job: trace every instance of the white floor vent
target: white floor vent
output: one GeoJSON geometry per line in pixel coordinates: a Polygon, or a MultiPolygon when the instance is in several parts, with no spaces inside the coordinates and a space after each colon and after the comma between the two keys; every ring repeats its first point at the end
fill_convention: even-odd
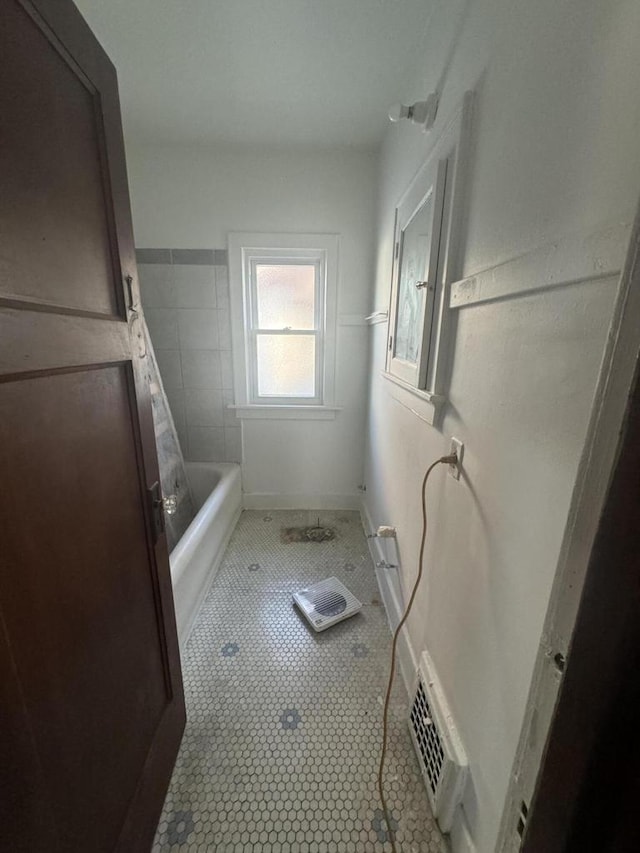
{"type": "Polygon", "coordinates": [[[316,632],[322,631],[343,620],[358,613],[362,607],[361,602],[334,576],[293,594],[294,601],[316,632]]]}
{"type": "Polygon", "coordinates": [[[441,689],[436,679],[434,670],[428,655],[424,651],[418,670],[409,721],[411,734],[422,771],[434,816],[443,832],[448,832],[451,828],[455,809],[463,796],[468,770],[467,759],[441,689]]]}

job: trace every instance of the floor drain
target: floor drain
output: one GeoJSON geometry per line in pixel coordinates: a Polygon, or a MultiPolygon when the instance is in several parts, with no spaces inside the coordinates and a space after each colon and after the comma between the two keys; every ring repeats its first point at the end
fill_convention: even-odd
{"type": "Polygon", "coordinates": [[[284,543],[317,542],[333,541],[336,537],[336,532],[334,528],[318,525],[313,526],[305,526],[299,527],[283,528],[281,532],[281,541],[284,543]]]}

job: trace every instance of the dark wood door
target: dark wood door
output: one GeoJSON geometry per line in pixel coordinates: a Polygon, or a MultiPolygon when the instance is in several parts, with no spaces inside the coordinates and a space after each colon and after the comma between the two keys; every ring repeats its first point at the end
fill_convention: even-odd
{"type": "Polygon", "coordinates": [[[523,846],[523,853],[637,853],[640,849],[640,822],[637,815],[640,796],[640,363],[640,353],[636,356],[637,366],[605,502],[591,554],[564,677],[537,784],[523,846]]]}
{"type": "Polygon", "coordinates": [[[0,848],[11,851],[148,851],[184,727],[184,704],[166,542],[154,524],[150,487],[159,480],[146,368],[146,356],[136,307],[138,292],[115,70],[69,0],[0,0],[0,557],[0,848]]]}

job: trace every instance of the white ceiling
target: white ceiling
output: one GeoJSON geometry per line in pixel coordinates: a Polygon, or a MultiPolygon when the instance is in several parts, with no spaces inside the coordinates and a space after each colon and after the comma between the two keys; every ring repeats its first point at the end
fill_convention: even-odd
{"type": "Polygon", "coordinates": [[[420,47],[434,0],[107,0],[74,0],[118,69],[126,135],[168,140],[253,145],[376,146],[384,131],[388,106],[406,96],[405,86],[419,59],[420,47]]]}

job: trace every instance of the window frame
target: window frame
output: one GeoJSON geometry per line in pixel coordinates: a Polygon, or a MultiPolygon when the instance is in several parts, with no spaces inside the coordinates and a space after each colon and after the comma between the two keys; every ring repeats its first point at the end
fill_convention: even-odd
{"type": "Polygon", "coordinates": [[[248,371],[249,387],[248,399],[250,404],[259,405],[323,405],[324,378],[323,363],[325,328],[324,308],[326,285],[325,260],[321,253],[311,250],[288,250],[285,255],[279,250],[265,250],[260,255],[254,254],[246,257],[245,284],[247,291],[246,297],[248,305],[246,334],[248,338],[248,371]],[[276,265],[280,266],[295,265],[314,266],[314,327],[310,329],[280,329],[260,327],[258,317],[257,277],[256,268],[260,265],[276,265]],[[258,385],[258,339],[260,335],[273,337],[286,336],[304,336],[313,337],[315,342],[314,396],[288,396],[260,395],[258,385]]]}
{"type": "Polygon", "coordinates": [[[336,314],[338,257],[338,235],[298,234],[257,234],[231,233],[229,239],[230,305],[231,309],[235,404],[237,417],[334,417],[337,409],[334,404],[335,382],[336,314]],[[260,329],[258,325],[255,267],[261,263],[272,264],[312,264],[316,266],[315,317],[313,330],[290,330],[260,329]],[[315,335],[316,342],[315,397],[278,397],[258,394],[257,341],[259,335],[296,334],[315,335]]]}

